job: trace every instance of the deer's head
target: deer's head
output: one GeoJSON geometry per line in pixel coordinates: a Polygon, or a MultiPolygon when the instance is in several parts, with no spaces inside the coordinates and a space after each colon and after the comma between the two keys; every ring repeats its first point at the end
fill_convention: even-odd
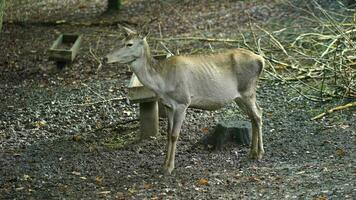
{"type": "Polygon", "coordinates": [[[143,38],[140,36],[135,32],[127,28],[125,28],[125,29],[128,34],[127,39],[125,39],[123,46],[120,48],[115,50],[111,53],[106,56],[107,62],[108,63],[114,63],[119,62],[117,63],[127,64],[132,62],[139,58],[140,58],[144,55],[145,49],[147,46],[147,42],[145,37],[143,38]]]}

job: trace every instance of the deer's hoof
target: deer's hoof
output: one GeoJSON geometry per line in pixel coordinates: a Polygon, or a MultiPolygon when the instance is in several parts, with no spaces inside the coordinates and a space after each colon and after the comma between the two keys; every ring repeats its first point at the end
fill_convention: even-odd
{"type": "Polygon", "coordinates": [[[173,170],[173,168],[165,167],[163,167],[163,174],[167,175],[171,175],[171,174],[173,170]]]}
{"type": "Polygon", "coordinates": [[[250,151],[249,157],[250,159],[259,160],[261,155],[256,151],[250,151]]]}
{"type": "Polygon", "coordinates": [[[249,155],[249,158],[255,160],[261,160],[263,156],[264,152],[259,152],[251,151],[249,155]]]}

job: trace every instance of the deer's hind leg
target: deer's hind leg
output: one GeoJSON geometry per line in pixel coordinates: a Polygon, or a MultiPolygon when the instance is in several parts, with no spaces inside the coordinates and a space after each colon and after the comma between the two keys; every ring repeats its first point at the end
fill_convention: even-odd
{"type": "Polygon", "coordinates": [[[171,153],[170,153],[172,146],[172,142],[171,137],[173,126],[173,117],[174,113],[172,108],[166,107],[167,119],[168,119],[167,134],[166,154],[166,155],[163,167],[164,169],[168,168],[170,157],[171,153]]]}
{"type": "Polygon", "coordinates": [[[256,101],[256,96],[254,93],[253,95],[243,96],[236,99],[235,100],[235,101],[243,111],[247,114],[251,121],[252,125],[252,139],[251,144],[250,157],[253,159],[260,159],[263,157],[264,151],[263,145],[262,130],[262,111],[260,107],[258,105],[256,101]]]}

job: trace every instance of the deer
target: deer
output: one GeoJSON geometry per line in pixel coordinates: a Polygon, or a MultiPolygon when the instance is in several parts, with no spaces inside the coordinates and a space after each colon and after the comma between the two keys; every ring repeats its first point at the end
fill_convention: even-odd
{"type": "Polygon", "coordinates": [[[144,86],[152,90],[157,96],[160,102],[165,106],[168,122],[167,135],[166,154],[163,166],[163,172],[168,175],[171,174],[175,166],[175,162],[176,146],[186,114],[188,108],[193,108],[205,110],[216,110],[231,102],[235,101],[239,108],[242,109],[251,121],[252,127],[252,135],[249,155],[251,159],[262,159],[264,152],[262,136],[262,110],[256,102],[256,93],[258,80],[265,64],[263,57],[245,49],[240,48],[225,50],[225,52],[193,55],[176,55],[163,60],[157,60],[153,58],[146,37],[143,37],[130,29],[125,28],[129,35],[124,41],[124,45],[108,54],[105,58],[106,63],[113,63],[128,64],[133,72],[144,86]]]}

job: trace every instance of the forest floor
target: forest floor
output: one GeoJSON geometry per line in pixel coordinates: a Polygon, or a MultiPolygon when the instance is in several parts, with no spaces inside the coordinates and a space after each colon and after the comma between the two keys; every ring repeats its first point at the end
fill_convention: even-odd
{"type": "Polygon", "coordinates": [[[350,109],[332,113],[319,120],[310,120],[314,116],[338,105],[350,102],[350,98],[334,98],[325,102],[314,102],[299,93],[295,88],[303,89],[304,85],[299,82],[285,82],[271,79],[264,73],[258,89],[258,101],[263,110],[263,129],[266,154],[260,162],[248,159],[248,147],[230,144],[217,151],[205,148],[198,141],[220,120],[229,116],[245,117],[233,103],[220,110],[211,112],[190,109],[183,125],[177,148],[176,167],[171,176],[162,175],[161,168],[165,154],[166,124],[164,119],[160,120],[160,135],[140,142],[136,139],[139,131],[138,114],[138,105],[129,103],[126,99],[128,82],[132,73],[126,65],[104,65],[97,71],[99,63],[97,59],[104,56],[121,43],[123,31],[115,24],[122,23],[138,29],[150,26],[149,42],[157,55],[165,50],[154,38],[167,38],[163,43],[175,53],[197,53],[236,47],[244,47],[243,43],[170,40],[174,37],[187,37],[234,38],[242,31],[250,31],[252,23],[276,32],[286,26],[282,19],[301,16],[299,12],[277,0],[261,1],[155,1],[133,0],[124,2],[121,13],[103,14],[106,5],[101,1],[65,1],[67,5],[62,5],[61,1],[44,4],[42,0],[16,9],[8,8],[0,40],[0,162],[0,199],[303,199],[356,199],[356,167],[355,148],[356,112],[350,109]],[[72,65],[59,71],[53,61],[48,60],[48,49],[60,32],[75,32],[84,35],[80,53],[72,65]]]}

